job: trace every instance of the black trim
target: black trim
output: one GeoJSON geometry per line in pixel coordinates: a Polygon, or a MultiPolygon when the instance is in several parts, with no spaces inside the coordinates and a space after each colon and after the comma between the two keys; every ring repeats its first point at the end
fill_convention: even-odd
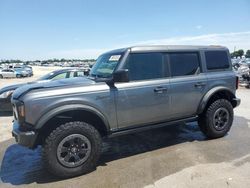
{"type": "Polygon", "coordinates": [[[235,95],[230,89],[223,86],[215,86],[215,87],[206,92],[206,93],[202,98],[199,104],[199,106],[197,110],[197,114],[201,114],[205,108],[208,102],[213,95],[218,92],[223,91],[229,92],[233,97],[234,98],[236,98],[235,95]]]}
{"type": "Polygon", "coordinates": [[[12,136],[15,137],[16,142],[21,145],[32,149],[34,148],[36,139],[38,134],[33,131],[21,131],[20,125],[19,125],[17,121],[16,120],[13,124],[12,136]]]}
{"type": "Polygon", "coordinates": [[[241,101],[241,99],[237,98],[233,98],[233,99],[235,106],[233,107],[236,107],[240,105],[241,101]]]}
{"type": "Polygon", "coordinates": [[[157,128],[164,127],[170,125],[172,125],[178,123],[185,122],[189,122],[196,121],[198,117],[196,116],[191,117],[177,120],[175,120],[166,122],[162,122],[154,124],[150,124],[142,126],[134,126],[112,130],[110,131],[110,135],[107,136],[109,137],[115,137],[121,135],[134,133],[148,130],[157,128]]]}

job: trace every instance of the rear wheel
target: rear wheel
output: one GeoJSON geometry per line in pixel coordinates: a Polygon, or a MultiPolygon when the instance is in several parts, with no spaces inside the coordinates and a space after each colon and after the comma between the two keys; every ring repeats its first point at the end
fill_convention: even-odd
{"type": "Polygon", "coordinates": [[[16,76],[17,78],[21,78],[21,75],[17,74],[16,76]]]}
{"type": "Polygon", "coordinates": [[[100,154],[101,146],[101,138],[99,133],[94,127],[89,124],[82,122],[70,122],[60,126],[49,135],[44,146],[43,151],[43,156],[45,164],[49,171],[57,176],[65,178],[80,175],[88,172],[92,170],[95,166],[100,154]]]}
{"type": "Polygon", "coordinates": [[[0,79],[4,78],[2,77],[4,76],[0,75],[0,79]]]}
{"type": "Polygon", "coordinates": [[[227,133],[230,129],[232,125],[233,119],[233,114],[234,116],[232,104],[227,100],[223,99],[219,99],[215,101],[207,108],[207,110],[203,112],[200,116],[198,120],[198,123],[201,130],[208,138],[217,138],[222,137],[227,134],[227,133]]]}

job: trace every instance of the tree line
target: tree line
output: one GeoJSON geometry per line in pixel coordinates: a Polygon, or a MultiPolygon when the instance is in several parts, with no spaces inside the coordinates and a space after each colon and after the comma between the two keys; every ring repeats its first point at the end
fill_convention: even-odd
{"type": "Polygon", "coordinates": [[[41,60],[30,61],[14,60],[2,60],[0,63],[1,64],[27,64],[27,65],[31,63],[38,63],[45,64],[56,63],[60,62],[58,63],[69,62],[84,62],[82,63],[90,62],[94,62],[97,60],[93,59],[67,59],[61,58],[63,59],[59,59],[53,58],[55,59],[41,60]]]}
{"type": "Polygon", "coordinates": [[[250,50],[247,50],[245,54],[243,49],[239,49],[239,50],[232,52],[231,55],[232,58],[237,57],[241,57],[245,55],[246,58],[250,58],[250,50]]]}

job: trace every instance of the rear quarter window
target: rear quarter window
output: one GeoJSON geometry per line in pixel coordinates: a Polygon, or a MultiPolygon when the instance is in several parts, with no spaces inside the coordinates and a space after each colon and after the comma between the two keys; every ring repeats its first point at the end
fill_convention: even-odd
{"type": "Polygon", "coordinates": [[[208,70],[225,69],[229,68],[229,60],[228,55],[226,51],[206,51],[205,54],[207,68],[208,70]]]}

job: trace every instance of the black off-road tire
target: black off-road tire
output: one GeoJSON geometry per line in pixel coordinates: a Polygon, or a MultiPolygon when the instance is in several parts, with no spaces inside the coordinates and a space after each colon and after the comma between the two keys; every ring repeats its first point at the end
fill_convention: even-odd
{"type": "Polygon", "coordinates": [[[225,136],[230,129],[232,125],[233,121],[234,114],[232,105],[228,100],[224,99],[218,99],[208,106],[204,112],[200,115],[198,120],[198,124],[201,130],[207,137],[212,139],[217,138],[219,138],[225,136]],[[226,110],[228,113],[229,114],[228,123],[226,123],[224,128],[221,130],[217,130],[213,119],[214,117],[215,112],[221,108],[226,109],[226,110]]]}
{"type": "Polygon", "coordinates": [[[46,139],[45,143],[43,146],[43,150],[42,155],[44,164],[48,171],[57,176],[63,178],[67,178],[76,176],[81,175],[87,173],[91,171],[95,168],[100,155],[101,150],[102,140],[100,135],[98,131],[91,125],[87,123],[83,122],[70,122],[60,126],[53,131],[46,139]],[[59,160],[57,156],[57,149],[61,141],[68,136],[75,134],[80,134],[86,137],[90,141],[91,145],[91,151],[89,156],[85,162],[79,166],[75,167],[68,167],[63,165],[59,160]]]}

